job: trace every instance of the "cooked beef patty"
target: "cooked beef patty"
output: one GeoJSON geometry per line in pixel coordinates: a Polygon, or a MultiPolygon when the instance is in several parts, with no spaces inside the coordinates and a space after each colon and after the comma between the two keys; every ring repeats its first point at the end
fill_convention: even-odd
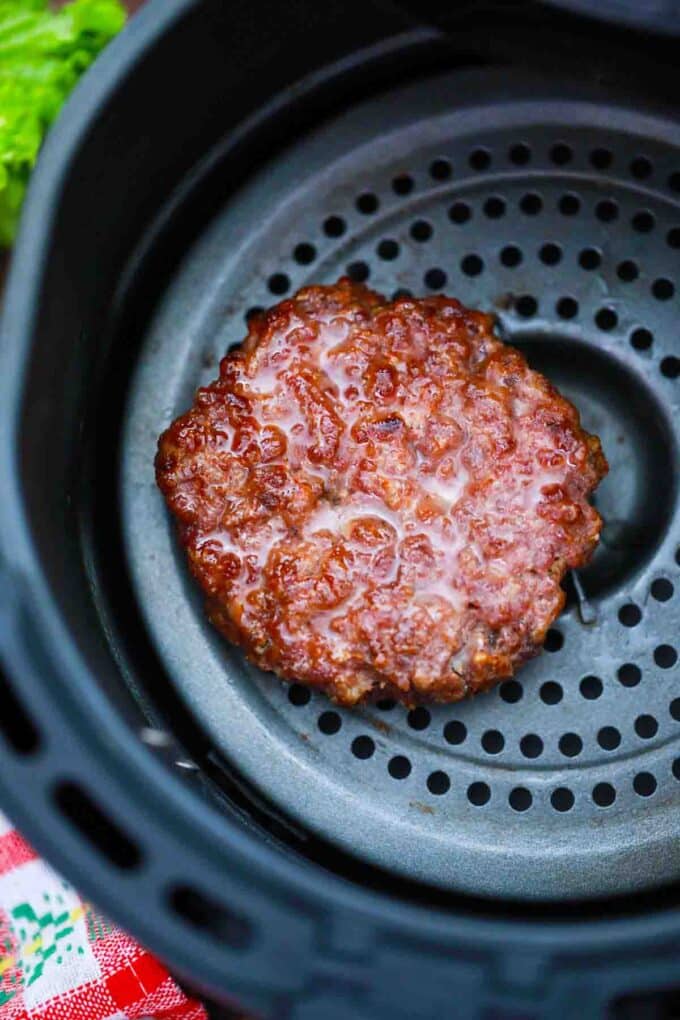
{"type": "Polygon", "coordinates": [[[177,522],[193,573],[206,594],[208,615],[217,628],[263,669],[322,690],[344,706],[385,696],[411,704],[426,700],[453,701],[492,686],[537,652],[565,600],[560,583],[566,570],[586,564],[598,540],[602,521],[587,499],[608,468],[598,439],[582,430],[576,409],[515,350],[494,337],[491,318],[446,297],[387,299],[344,278],[334,286],[305,288],[252,321],[246,341],[222,360],[219,379],[196,394],[194,405],[161,436],[156,463],[157,481],[177,522]]]}

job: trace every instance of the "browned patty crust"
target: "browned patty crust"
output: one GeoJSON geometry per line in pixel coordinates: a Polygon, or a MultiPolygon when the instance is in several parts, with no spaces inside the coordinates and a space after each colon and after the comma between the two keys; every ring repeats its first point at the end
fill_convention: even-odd
{"type": "Polygon", "coordinates": [[[252,321],[246,341],[221,361],[219,380],[198,391],[193,407],[161,436],[156,463],[157,480],[176,519],[192,570],[206,594],[209,619],[259,667],[320,689],[345,706],[378,697],[394,697],[408,704],[429,700],[453,701],[489,687],[537,652],[565,600],[560,583],[566,570],[586,564],[599,538],[601,519],[586,499],[608,469],[598,439],[582,430],[577,410],[515,350],[492,335],[492,318],[443,296],[392,301],[344,278],[334,286],[305,288],[252,321]]]}

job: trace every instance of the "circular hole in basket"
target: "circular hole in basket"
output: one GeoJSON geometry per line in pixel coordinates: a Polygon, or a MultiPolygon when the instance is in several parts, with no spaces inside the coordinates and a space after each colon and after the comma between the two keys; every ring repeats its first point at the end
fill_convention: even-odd
{"type": "Polygon", "coordinates": [[[559,299],[556,304],[556,311],[559,317],[567,320],[572,319],[578,314],[579,308],[578,302],[572,297],[566,296],[559,299]]]}
{"type": "Polygon", "coordinates": [[[412,770],[411,762],[406,756],[398,755],[391,758],[388,764],[388,771],[391,777],[398,780],[402,780],[408,777],[412,770]]]}
{"type": "Polygon", "coordinates": [[[429,171],[431,176],[434,180],[441,181],[449,179],[452,173],[452,167],[449,160],[444,158],[436,158],[430,165],[429,171]]]}
{"type": "Polygon", "coordinates": [[[359,735],[352,741],[351,750],[353,755],[360,760],[367,760],[374,754],[375,748],[375,744],[372,738],[367,735],[359,735]]]}
{"type": "Polygon", "coordinates": [[[508,268],[514,268],[522,262],[522,254],[521,249],[514,245],[507,245],[500,251],[500,260],[503,265],[508,268]]]}
{"type": "Polygon", "coordinates": [[[534,759],[538,757],[542,754],[544,747],[543,740],[536,734],[531,733],[522,737],[519,744],[522,755],[527,758],[534,759]]]}
{"type": "Polygon", "coordinates": [[[653,283],[651,288],[653,296],[660,301],[665,301],[671,299],[675,293],[675,286],[672,281],[667,278],[657,278],[653,283]]]}
{"type": "Polygon", "coordinates": [[[579,196],[573,193],[567,193],[560,197],[558,205],[560,213],[566,216],[572,216],[577,214],[581,207],[581,201],[579,196]]]}
{"type": "Polygon", "coordinates": [[[673,597],[674,591],[674,587],[671,581],[665,578],[658,578],[652,583],[650,591],[653,598],[660,602],[664,602],[668,601],[673,597]]]}
{"type": "Polygon", "coordinates": [[[379,242],[376,249],[378,257],[387,261],[391,261],[397,258],[400,250],[399,245],[396,240],[389,238],[385,238],[379,242]]]}
{"type": "Polygon", "coordinates": [[[560,703],[563,698],[563,690],[561,685],[554,681],[548,681],[542,684],[539,692],[541,699],[545,704],[553,705],[560,703]]]}
{"type": "Polygon", "coordinates": [[[505,214],[506,208],[505,200],[499,196],[491,196],[485,200],[483,208],[484,213],[488,218],[495,219],[501,218],[505,214]]]}
{"type": "Polygon", "coordinates": [[[653,340],[653,334],[646,328],[638,327],[632,333],[630,339],[631,344],[633,348],[639,351],[647,350],[652,346],[653,340]]]}
{"type": "Polygon", "coordinates": [[[618,218],[618,203],[612,199],[602,199],[596,204],[595,211],[596,217],[602,222],[611,222],[618,218]]]}
{"type": "Polygon", "coordinates": [[[364,282],[369,278],[370,272],[370,268],[366,262],[362,260],[357,260],[348,264],[346,268],[347,275],[355,282],[359,283],[364,282]]]}
{"type": "Polygon", "coordinates": [[[633,282],[639,275],[639,268],[633,260],[623,260],[617,267],[617,275],[622,282],[633,282]]]}
{"type": "Polygon", "coordinates": [[[602,782],[595,785],[592,792],[592,797],[595,804],[599,807],[608,807],[612,805],[616,798],[616,792],[614,787],[610,784],[606,782],[602,782]]]}
{"type": "Polygon", "coordinates": [[[343,218],[337,215],[331,215],[324,220],[323,229],[325,234],[330,237],[336,238],[342,236],[346,230],[346,224],[343,218]]]}
{"type": "Polygon", "coordinates": [[[468,254],[461,259],[460,267],[463,273],[468,276],[477,276],[483,271],[484,263],[480,256],[476,254],[468,254]]]}
{"type": "Polygon", "coordinates": [[[339,732],[343,723],[340,715],[334,711],[329,710],[323,712],[319,717],[317,725],[320,731],[325,735],[333,735],[339,732]]]}
{"type": "Polygon", "coordinates": [[[621,684],[625,687],[635,687],[640,683],[641,677],[641,671],[638,666],[632,663],[624,663],[618,670],[617,676],[621,684]]]}
{"type": "Polygon", "coordinates": [[[424,282],[427,287],[432,290],[438,291],[443,289],[447,282],[447,275],[441,268],[437,267],[429,268],[424,275],[424,282]]]}
{"type": "Polygon", "coordinates": [[[658,733],[658,723],[655,717],[649,714],[642,714],[636,718],[634,725],[635,732],[641,739],[651,739],[658,733]]]}
{"type": "Polygon", "coordinates": [[[247,309],[245,316],[245,321],[247,326],[250,326],[253,320],[260,316],[264,312],[264,308],[261,306],[252,306],[247,309]]]}
{"type": "Polygon", "coordinates": [[[531,156],[531,149],[526,143],[520,142],[511,146],[508,153],[509,159],[513,164],[520,166],[525,166],[530,162],[531,156]]]}
{"type": "Polygon", "coordinates": [[[633,786],[635,793],[641,796],[648,797],[654,794],[657,788],[657,782],[652,773],[646,772],[640,772],[633,778],[633,786]]]}
{"type": "Polygon", "coordinates": [[[566,757],[576,757],[583,751],[583,743],[581,737],[574,733],[565,733],[560,738],[558,747],[561,753],[566,757]]]}
{"type": "Polygon", "coordinates": [[[520,295],[515,302],[515,309],[518,315],[524,318],[529,318],[536,314],[538,308],[538,304],[535,298],[531,295],[520,295]]]}
{"type": "Polygon", "coordinates": [[[409,194],[414,190],[414,179],[408,174],[403,173],[394,177],[392,181],[392,188],[395,194],[402,196],[409,194]]]}
{"type": "Polygon", "coordinates": [[[286,293],[290,286],[290,280],[287,274],[278,272],[271,275],[268,280],[268,288],[271,293],[275,295],[280,296],[286,293]]]}
{"type": "Polygon", "coordinates": [[[489,786],[484,782],[474,782],[467,788],[467,797],[469,802],[475,806],[483,806],[490,800],[491,792],[489,786]]]}
{"type": "Polygon", "coordinates": [[[604,170],[611,166],[613,160],[613,156],[610,150],[602,147],[599,147],[592,150],[590,154],[590,162],[593,167],[598,170],[604,170]]]}
{"type": "Polygon", "coordinates": [[[664,376],[671,379],[677,378],[680,374],[680,359],[674,356],[668,356],[661,360],[660,367],[661,371],[664,376]]]}
{"type": "Polygon", "coordinates": [[[455,745],[463,744],[467,736],[467,729],[463,723],[457,720],[453,720],[446,723],[443,732],[445,740],[450,744],[455,745]]]}
{"type": "Polygon", "coordinates": [[[545,650],[552,653],[557,652],[564,646],[564,637],[561,631],[556,628],[552,628],[548,630],[544,644],[545,650]]]}
{"type": "Polygon", "coordinates": [[[630,168],[631,175],[636,179],[641,180],[647,179],[652,173],[653,167],[651,162],[646,156],[638,156],[631,161],[630,168]]]}
{"type": "Polygon", "coordinates": [[[654,652],[654,659],[658,667],[665,669],[672,668],[677,661],[677,652],[673,646],[666,644],[658,645],[654,652]]]}
{"type": "Polygon", "coordinates": [[[640,622],[642,618],[642,613],[638,606],[632,603],[628,603],[620,608],[618,612],[618,618],[621,624],[630,628],[637,626],[640,622]]]}
{"type": "Polygon", "coordinates": [[[502,683],[499,689],[499,696],[507,703],[513,704],[519,702],[522,698],[524,693],[521,684],[515,680],[509,680],[502,683]]]}
{"type": "Polygon", "coordinates": [[[455,224],[462,225],[470,220],[472,213],[470,206],[466,203],[458,200],[457,202],[453,203],[448,212],[449,219],[455,224]]]}
{"type": "Polygon", "coordinates": [[[520,209],[524,214],[532,216],[540,213],[543,207],[543,201],[540,195],[535,192],[529,192],[522,196],[519,203],[520,209]]]}
{"type": "Polygon", "coordinates": [[[306,687],[299,684],[292,684],[288,690],[288,698],[291,704],[297,707],[301,707],[307,705],[311,698],[311,691],[306,687]]]}
{"type": "Polygon", "coordinates": [[[653,214],[648,210],[642,210],[635,213],[631,220],[631,225],[634,230],[639,233],[648,233],[653,230],[656,222],[653,214]]]}
{"type": "Polygon", "coordinates": [[[480,147],[472,151],[468,161],[471,168],[477,172],[481,172],[489,168],[491,161],[491,155],[488,149],[480,147]]]}
{"type": "Polygon", "coordinates": [[[430,223],[421,219],[415,221],[410,228],[410,235],[415,240],[422,243],[427,241],[432,237],[433,229],[430,223]]]}
{"type": "Polygon", "coordinates": [[[419,706],[409,711],[407,718],[408,724],[413,730],[421,731],[427,728],[431,721],[431,716],[429,710],[423,706],[419,706]]]}
{"type": "Polygon", "coordinates": [[[562,250],[560,246],[553,242],[546,242],[539,250],[539,259],[546,265],[556,265],[562,260],[562,250]]]}
{"type": "Polygon", "coordinates": [[[427,787],[430,793],[434,795],[439,796],[446,794],[449,790],[451,785],[449,776],[444,772],[440,770],[436,770],[429,775],[427,781],[427,787]]]}
{"type": "Polygon", "coordinates": [[[367,192],[360,195],[356,201],[356,207],[358,211],[365,215],[369,215],[375,213],[379,207],[379,202],[378,198],[374,193],[367,192]]]}
{"type": "Polygon", "coordinates": [[[581,680],[579,687],[580,692],[582,697],[587,700],[596,700],[603,694],[603,685],[600,678],[593,675],[588,675],[581,680]]]}
{"type": "Polygon", "coordinates": [[[481,745],[485,752],[489,754],[497,754],[501,752],[505,745],[505,740],[503,734],[497,730],[486,730],[481,737],[481,745]]]}
{"type": "Polygon", "coordinates": [[[529,809],[533,803],[533,799],[529,790],[524,787],[516,787],[510,792],[508,800],[511,807],[514,811],[523,812],[529,809]]]}
{"type": "Polygon", "coordinates": [[[606,331],[610,331],[615,328],[618,323],[618,317],[615,311],[610,308],[606,307],[598,310],[595,316],[595,322],[599,329],[606,331]]]}
{"type": "Polygon", "coordinates": [[[598,743],[601,748],[608,751],[615,750],[621,744],[621,735],[618,729],[613,726],[604,726],[598,731],[597,738],[598,743]]]}
{"type": "Polygon", "coordinates": [[[575,801],[574,795],[572,791],[565,787],[560,787],[553,791],[550,798],[553,809],[560,812],[565,812],[569,811],[573,808],[575,801]]]}
{"type": "Polygon", "coordinates": [[[551,147],[549,155],[552,162],[559,166],[564,166],[572,160],[573,156],[573,151],[569,145],[563,142],[557,142],[551,147]]]}
{"type": "Polygon", "coordinates": [[[297,244],[293,253],[294,259],[298,264],[307,265],[313,262],[316,257],[316,249],[312,244],[305,242],[297,244]]]}
{"type": "Polygon", "coordinates": [[[579,265],[584,269],[588,271],[592,271],[600,266],[602,259],[600,251],[594,248],[584,248],[579,254],[579,265]]]}

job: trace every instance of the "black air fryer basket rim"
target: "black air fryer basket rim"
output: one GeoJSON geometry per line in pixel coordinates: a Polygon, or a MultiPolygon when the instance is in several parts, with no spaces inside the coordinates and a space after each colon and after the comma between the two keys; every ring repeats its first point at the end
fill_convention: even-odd
{"type": "MultiPolygon", "coordinates": [[[[668,714],[669,677],[649,677],[633,691],[621,692],[608,642],[623,644],[611,586],[599,601],[599,626],[586,628],[567,611],[558,626],[567,651],[539,656],[515,682],[526,696],[513,710],[503,700],[504,688],[487,698],[406,713],[375,708],[329,713],[327,699],[284,687],[251,670],[215,636],[187,585],[186,569],[150,471],[159,425],[183,411],[197,385],[209,382],[224,348],[239,340],[243,314],[268,302],[268,274],[286,271],[289,292],[307,283],[335,281],[347,264],[367,267],[373,287],[390,294],[396,284],[418,291],[428,266],[447,267],[453,293],[465,293],[475,306],[492,307],[495,297],[534,286],[540,240],[558,236],[563,243],[563,264],[540,281],[544,322],[499,310],[499,321],[510,339],[534,330],[528,347],[563,352],[552,332],[563,335],[549,311],[565,287],[582,312],[569,328],[568,350],[580,352],[577,379],[565,377],[565,358],[560,355],[545,370],[560,386],[577,385],[576,406],[588,409],[607,354],[605,379],[619,375],[616,391],[646,395],[645,374],[662,402],[675,390],[656,368],[666,328],[650,298],[637,294],[637,312],[656,333],[656,356],[643,361],[622,337],[606,340],[589,324],[599,307],[598,275],[581,271],[555,198],[564,186],[578,187],[584,210],[602,198],[603,181],[586,160],[594,141],[613,150],[616,167],[625,166],[644,117],[636,110],[578,104],[578,91],[562,80],[550,84],[515,70],[456,70],[390,88],[389,134],[383,139],[375,129],[383,120],[384,94],[364,101],[291,145],[243,186],[183,262],[145,334],[123,416],[121,498],[128,561],[142,614],[171,675],[218,748],[282,810],[306,828],[393,873],[486,897],[584,899],[671,882],[673,859],[649,808],[658,806],[672,826],[674,813],[661,807],[678,788],[667,759],[674,745],[654,749],[629,735],[637,712],[654,712],[661,742],[675,735],[674,719],[668,714]],[[532,154],[532,184],[542,196],[543,212],[530,218],[517,205],[526,188],[525,172],[506,165],[503,155],[520,136],[532,154]],[[474,144],[485,142],[494,158],[489,172],[465,172],[466,127],[472,123],[474,144]],[[565,761],[557,743],[566,721],[584,740],[589,768],[565,761]],[[555,137],[567,138],[575,152],[566,181],[541,156],[555,137]],[[623,769],[658,768],[660,781],[654,804],[640,798],[623,769]],[[455,249],[468,242],[485,266],[474,279],[459,277],[455,249]],[[619,792],[606,824],[590,793],[600,781],[611,781],[619,792]],[[317,226],[331,210],[345,219],[349,241],[328,242],[317,226]],[[524,268],[498,269],[495,249],[511,240],[524,250],[524,268]],[[532,800],[530,824],[513,823],[512,791],[525,783],[532,800]],[[615,722],[624,734],[619,758],[595,742],[596,733],[615,722]],[[594,661],[606,684],[596,705],[579,690],[579,678],[592,673],[594,661]],[[443,152],[457,169],[443,184],[432,184],[426,169],[443,152]],[[546,707],[538,696],[540,681],[560,682],[565,704],[546,707]],[[302,266],[287,254],[303,239],[316,245],[313,263],[302,266]],[[472,809],[465,792],[473,782],[484,783],[489,796],[483,810],[472,809]],[[454,197],[470,211],[470,223],[451,225],[445,215],[454,197]],[[391,175],[409,171],[415,184],[406,196],[391,194],[391,175]],[[531,770],[521,749],[528,731],[539,746],[538,770],[531,770]],[[408,779],[397,783],[386,765],[398,754],[411,766],[408,779]],[[379,238],[398,237],[399,257],[393,261],[379,258],[379,238]],[[417,216],[430,225],[430,240],[413,242],[408,233],[417,216]],[[374,194],[378,211],[369,217],[354,208],[354,197],[374,194]],[[559,813],[545,788],[573,796],[572,809],[559,813]],[[452,778],[448,795],[437,797],[428,782],[436,774],[452,778]],[[445,738],[451,718],[467,729],[459,748],[445,738]],[[500,219],[484,215],[489,193],[506,210],[500,219]],[[505,745],[493,756],[481,739],[487,730],[505,745]],[[371,741],[366,761],[351,753],[356,741],[371,741]],[[198,279],[205,298],[198,309],[192,295],[198,279]],[[495,852],[504,818],[502,858],[495,852]],[[483,110],[484,132],[476,130],[483,110]]],[[[606,191],[620,202],[618,223],[606,228],[584,212],[572,225],[579,245],[608,243],[607,269],[634,244],[626,182],[617,180],[606,191]]],[[[639,461],[651,462],[652,435],[641,457],[629,446],[622,479],[615,466],[597,498],[607,518],[617,511],[627,519],[625,480],[639,478],[639,461]]],[[[620,406],[589,426],[610,450],[620,446],[620,406]]],[[[664,616],[646,606],[646,637],[662,624],[674,633],[675,610],[669,602],[664,616]]],[[[591,596],[597,593],[598,578],[586,570],[582,583],[591,596]]],[[[671,130],[666,122],[641,128],[665,138],[671,130]]],[[[625,284],[612,282],[612,300],[626,301],[625,284]]],[[[626,557],[626,598],[630,573],[647,573],[626,557]]],[[[669,255],[657,238],[654,246],[665,265],[669,255]]],[[[671,530],[664,521],[650,531],[666,535],[671,530]]]]}
{"type": "Polygon", "coordinates": [[[604,22],[625,25],[635,29],[649,30],[662,33],[680,34],[680,7],[676,0],[666,0],[662,3],[657,0],[590,0],[544,0],[546,2],[575,14],[596,18],[604,22]]]}
{"type": "Polygon", "coordinates": [[[457,945],[496,953],[518,945],[535,954],[611,951],[642,941],[649,945],[668,941],[677,931],[677,911],[667,910],[582,926],[571,922],[539,923],[481,919],[470,914],[453,915],[396,901],[285,856],[226,820],[219,820],[142,748],[91,680],[62,620],[44,576],[23,513],[16,461],[20,392],[61,184],[90,124],[146,50],[155,46],[176,20],[200,4],[201,0],[152,0],[97,63],[97,69],[75,93],[43,151],[31,188],[8,284],[2,329],[0,476],[3,480],[0,618],[6,664],[23,699],[41,719],[52,718],[53,728],[42,751],[26,761],[2,750],[3,768],[0,777],[3,807],[42,852],[89,895],[166,959],[207,986],[249,996],[254,986],[247,967],[227,939],[223,944],[177,920],[173,928],[161,903],[148,896],[149,887],[158,892],[187,873],[197,874],[196,857],[200,852],[204,884],[239,915],[252,916],[255,924],[274,931],[294,916],[300,921],[286,932],[286,943],[298,952],[303,971],[311,970],[310,940],[331,915],[337,922],[356,921],[373,933],[379,930],[427,953],[433,945],[445,953],[457,945]],[[89,788],[107,790],[106,809],[113,819],[124,818],[142,847],[153,848],[146,868],[121,872],[89,848],[68,821],[54,810],[50,784],[57,762],[63,775],[63,748],[68,748],[68,773],[75,779],[87,775],[89,788]],[[187,846],[181,833],[194,832],[195,845],[187,846]]]}

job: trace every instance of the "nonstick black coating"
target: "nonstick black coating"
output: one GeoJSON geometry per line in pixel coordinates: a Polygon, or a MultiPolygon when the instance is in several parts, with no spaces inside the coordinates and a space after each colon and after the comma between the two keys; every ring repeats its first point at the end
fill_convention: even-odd
{"type": "Polygon", "coordinates": [[[185,258],[150,325],[130,389],[122,442],[121,498],[127,555],[142,612],[169,672],[223,755],[285,813],[322,838],[394,873],[448,889],[509,898],[580,899],[638,890],[680,877],[673,848],[680,835],[680,786],[676,777],[680,715],[675,664],[678,626],[677,495],[673,466],[680,424],[680,394],[675,373],[675,250],[666,237],[680,219],[678,196],[669,182],[680,154],[674,124],[610,102],[593,103],[591,92],[524,73],[458,70],[377,96],[288,147],[236,193],[185,258]],[[154,479],[153,464],[158,432],[189,405],[197,385],[209,382],[224,351],[243,337],[249,313],[312,281],[332,282],[345,271],[387,293],[447,291],[498,315],[498,328],[577,403],[587,429],[600,434],[611,468],[596,497],[605,520],[601,547],[577,581],[581,594],[548,635],[547,651],[492,695],[458,705],[404,710],[391,704],[345,712],[255,670],[209,626],[154,479]]]}
{"type": "MultiPolygon", "coordinates": [[[[128,585],[117,532],[116,447],[122,400],[144,326],[179,257],[253,168],[316,123],[370,95],[455,60],[450,46],[423,32],[387,40],[384,12],[347,19],[346,6],[289,4],[279,16],[247,5],[162,0],[141,14],[81,88],[48,145],[34,184],[13,268],[3,323],[0,381],[1,566],[0,623],[6,678],[2,682],[0,797],[3,805],[47,856],[100,904],[194,982],[224,998],[231,994],[272,1015],[295,1017],[429,1017],[449,1011],[455,993],[456,1015],[482,1015],[495,1006],[536,1015],[599,1015],[606,1001],[633,988],[667,983],[673,971],[678,922],[674,889],[616,901],[536,908],[433,891],[356,861],[292,823],[225,763],[173,693],[161,661],[147,639],[128,585]],[[291,44],[306,32],[315,45],[303,52],[291,44]],[[237,132],[233,128],[274,96],[274,101],[237,132]]],[[[641,76],[646,93],[655,85],[652,72],[641,76]]]]}

